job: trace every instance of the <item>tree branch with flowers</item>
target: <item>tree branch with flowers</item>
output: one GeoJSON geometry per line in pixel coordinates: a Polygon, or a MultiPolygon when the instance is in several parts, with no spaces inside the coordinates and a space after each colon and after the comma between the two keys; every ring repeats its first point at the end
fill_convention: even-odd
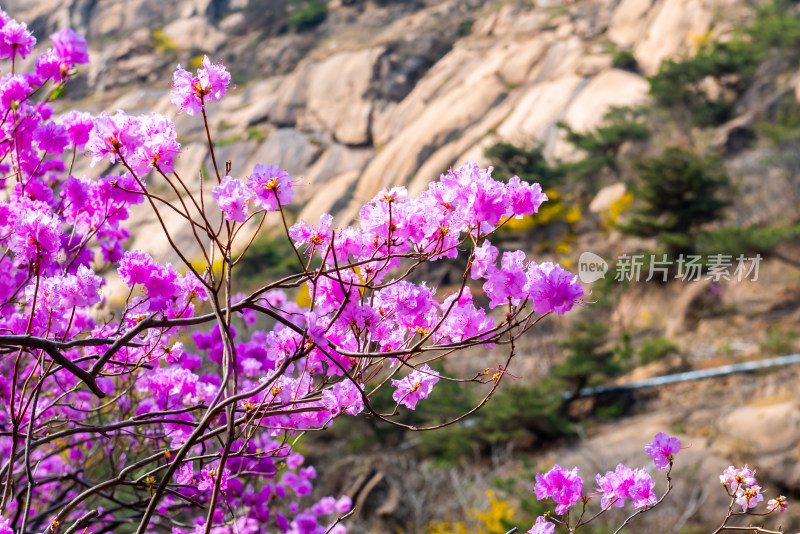
{"type": "Polygon", "coordinates": [[[539,186],[513,179],[505,184],[492,179],[491,172],[470,164],[447,173],[415,199],[401,187],[384,191],[362,208],[357,225],[336,229],[327,214],[315,225],[288,222],[284,207],[293,201],[295,181],[277,166],[257,163],[248,176],[234,176],[231,162],[219,167],[206,109],[227,94],[231,74],[206,58],[195,74],[176,68],[170,99],[184,113],[203,121],[212,166],[210,195],[179,174],[174,161],[182,155],[174,124],[163,115],[91,114],[71,111],[57,117],[50,103],[88,58],[86,41],[70,29],[51,35],[52,47],[38,57],[33,72],[16,73],[16,60],[32,53],[36,41],[26,26],[2,14],[0,55],[12,64],[0,82],[3,136],[0,149],[6,196],[0,204],[0,240],[3,246],[0,333],[0,451],[1,532],[240,532],[345,532],[343,518],[352,506],[347,496],[310,500],[316,470],[294,449],[298,435],[330,426],[337,417],[365,414],[398,426],[395,415],[424,401],[441,379],[490,384],[475,409],[440,426],[454,423],[484,404],[502,381],[503,372],[488,377],[481,368],[469,380],[443,376],[429,364],[474,345],[506,347],[506,356],[485,366],[504,370],[515,355],[515,342],[548,313],[566,313],[585,296],[575,277],[555,264],[529,262],[522,251],[500,253],[489,240],[506,219],[533,214],[546,199],[539,186]],[[282,225],[297,259],[297,272],[243,294],[233,275],[263,225],[282,225]],[[141,250],[125,250],[130,211],[143,202],[152,212],[180,264],[163,264],[141,250]],[[469,265],[457,285],[444,292],[412,278],[422,263],[448,261],[466,253],[469,265]],[[115,271],[128,290],[123,304],[110,311],[100,294],[106,275],[115,271]],[[75,161],[84,154],[111,169],[97,178],[72,176],[75,161]],[[190,258],[165,220],[178,216],[200,256],[190,258]],[[481,282],[495,314],[475,303],[470,282],[481,282]],[[394,406],[379,406],[372,400],[380,388],[391,388],[394,406]],[[308,307],[298,306],[289,295],[304,287],[310,296],[308,307]],[[153,182],[170,191],[170,197],[154,193],[153,182]]]}
{"type": "MultiPolygon", "coordinates": [[[[110,532],[219,534],[273,532],[342,534],[352,506],[349,496],[311,498],[316,471],[295,448],[301,434],[326,428],[339,417],[363,414],[414,430],[429,430],[457,422],[487,403],[516,355],[516,342],[547,315],[565,313],[583,301],[584,293],[574,276],[555,264],[530,262],[522,251],[499,251],[490,240],[509,218],[532,215],[547,198],[539,186],[513,178],[503,184],[472,163],[447,172],[415,198],[402,187],[383,191],[362,208],[357,224],[337,229],[327,214],[315,225],[289,222],[284,209],[293,199],[295,181],[278,166],[257,163],[248,176],[232,173],[233,163],[219,167],[206,109],[226,95],[231,79],[225,67],[206,58],[194,74],[177,66],[170,97],[180,111],[203,121],[214,174],[201,177],[200,189],[177,172],[175,162],[182,155],[174,123],[163,115],[91,114],[74,110],[57,116],[51,102],[89,59],[85,39],[69,29],[50,35],[52,46],[39,56],[31,72],[17,73],[17,60],[32,54],[36,41],[26,26],[0,11],[0,56],[9,66],[0,80],[0,169],[4,183],[0,218],[0,534],[110,532]],[[264,225],[282,226],[297,259],[297,272],[243,294],[233,275],[264,225]],[[415,410],[443,379],[489,385],[472,410],[434,427],[416,428],[395,421],[401,409],[415,410]],[[180,264],[162,263],[141,250],[127,250],[130,211],[140,204],[151,210],[180,264]],[[430,365],[462,350],[481,346],[505,349],[499,362],[492,359],[470,379],[444,376],[430,365]],[[467,256],[460,282],[445,291],[414,279],[414,271],[424,264],[453,260],[467,256]],[[114,270],[128,291],[122,304],[112,308],[100,294],[114,270]],[[190,258],[166,223],[166,214],[179,217],[198,252],[190,258]],[[75,161],[84,155],[111,167],[97,178],[72,175],[75,161]],[[489,302],[488,309],[475,302],[471,283],[479,283],[489,302]],[[378,406],[375,393],[390,388],[394,405],[378,406]],[[309,292],[309,304],[302,307],[289,297],[301,288],[309,292]],[[153,184],[166,185],[171,196],[155,194],[153,184]],[[215,182],[207,199],[202,181],[215,182]]],[[[557,502],[556,515],[538,519],[531,532],[551,532],[557,524],[571,532],[630,497],[636,509],[648,510],[657,505],[648,472],[620,467],[597,480],[603,492],[600,513],[584,520],[587,502],[578,473],[557,467],[537,481],[536,494],[557,502]],[[570,508],[581,501],[581,512],[570,519],[570,508]]],[[[738,471],[725,488],[746,514],[762,495],[750,476],[738,471]]],[[[769,502],[768,513],[786,506],[783,497],[769,502]]]]}

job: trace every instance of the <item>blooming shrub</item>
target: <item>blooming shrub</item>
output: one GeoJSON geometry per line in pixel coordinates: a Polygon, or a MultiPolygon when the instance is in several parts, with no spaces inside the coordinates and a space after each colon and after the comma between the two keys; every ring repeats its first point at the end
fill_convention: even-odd
{"type": "MultiPolygon", "coordinates": [[[[499,253],[490,240],[502,221],[534,213],[546,199],[539,186],[512,179],[505,184],[492,179],[491,171],[469,164],[448,172],[415,199],[402,186],[380,193],[362,208],[356,225],[338,229],[327,214],[316,224],[288,222],[283,208],[293,200],[295,180],[277,166],[257,163],[248,177],[218,167],[205,111],[230,90],[230,73],[206,57],[195,74],[177,67],[170,99],[182,111],[204,122],[213,166],[211,201],[190,187],[174,168],[182,153],[174,123],[158,113],[134,117],[122,111],[95,116],[73,110],[58,116],[50,103],[89,58],[85,40],[69,29],[56,33],[30,73],[17,73],[16,59],[32,54],[36,40],[26,26],[0,12],[0,59],[9,60],[0,82],[0,165],[5,193],[0,204],[0,459],[0,532],[148,532],[238,534],[262,532],[343,533],[342,519],[353,506],[347,496],[311,499],[316,470],[293,448],[300,433],[324,428],[339,417],[366,413],[395,425],[392,415],[425,401],[443,377],[428,365],[460,349],[483,344],[509,348],[503,361],[486,361],[487,369],[506,369],[514,354],[514,342],[547,313],[564,314],[585,295],[574,277],[557,265],[530,261],[521,250],[499,253]],[[283,227],[297,261],[297,272],[243,295],[231,276],[267,216],[283,227]],[[174,266],[125,246],[130,234],[126,221],[136,204],[153,211],[180,262],[174,266]],[[445,291],[410,277],[419,264],[455,258],[471,250],[461,283],[445,291]],[[196,243],[199,257],[187,257],[163,222],[164,213],[178,214],[196,243]],[[124,303],[111,311],[101,294],[107,275],[115,270],[128,292],[124,303]],[[97,179],[72,175],[73,164],[83,154],[111,168],[97,179]],[[378,406],[371,400],[379,388],[391,388],[394,405],[378,406]],[[286,292],[307,289],[310,305],[300,307],[286,292]],[[176,193],[170,200],[151,192],[153,182],[176,193]],[[472,296],[481,290],[491,299],[488,311],[472,296]]],[[[482,406],[506,374],[477,370],[472,381],[490,385],[482,406]]]]}
{"type": "MultiPolygon", "coordinates": [[[[339,417],[364,413],[398,426],[392,415],[425,401],[444,377],[429,364],[461,349],[478,345],[508,347],[504,362],[490,362],[471,380],[491,386],[475,410],[487,401],[505,375],[517,340],[548,313],[565,314],[585,296],[575,277],[556,264],[530,262],[522,251],[499,252],[490,242],[494,232],[508,220],[535,213],[547,198],[539,187],[513,178],[502,184],[472,163],[448,172],[415,199],[402,187],[383,191],[362,208],[356,225],[338,229],[327,214],[314,226],[301,220],[290,227],[283,208],[293,200],[293,179],[279,167],[257,164],[247,178],[218,168],[205,110],[229,91],[230,74],[206,57],[195,74],[176,68],[170,100],[184,113],[203,116],[216,183],[209,203],[174,171],[181,150],[174,124],[165,116],[68,112],[57,117],[50,103],[89,58],[85,40],[69,29],[50,35],[53,46],[39,56],[32,72],[16,73],[16,59],[32,54],[36,40],[26,26],[0,12],[0,59],[8,60],[8,71],[0,79],[0,169],[4,186],[0,209],[0,472],[0,534],[39,532],[135,532],[341,534],[352,505],[349,496],[311,498],[316,471],[294,447],[299,434],[324,428],[339,417]],[[263,285],[250,294],[240,294],[231,276],[268,215],[282,224],[297,261],[297,273],[263,285]],[[153,211],[181,264],[162,263],[142,251],[125,249],[129,211],[142,202],[153,211]],[[461,283],[445,292],[409,276],[420,264],[454,258],[470,249],[461,283]],[[182,217],[196,242],[201,258],[188,258],[162,221],[167,210],[182,217]],[[106,275],[115,269],[129,293],[123,305],[109,312],[101,294],[106,275]],[[97,179],[71,175],[78,152],[113,167],[97,179]],[[372,400],[379,388],[391,388],[394,406],[377,406],[372,400]],[[151,182],[166,183],[176,195],[173,201],[149,192],[151,182]],[[299,306],[286,293],[303,287],[309,292],[309,306],[299,306]],[[469,281],[476,282],[489,300],[489,311],[475,301],[469,281]]],[[[578,471],[557,466],[536,478],[535,494],[556,504],[554,515],[539,516],[529,533],[552,533],[557,525],[573,532],[611,508],[630,505],[636,510],[623,524],[658,505],[672,488],[670,473],[681,443],[661,433],[646,448],[659,470],[666,470],[668,490],[658,499],[649,471],[622,466],[596,477],[601,510],[585,519],[589,497],[578,471]]],[[[728,468],[720,479],[732,501],[720,531],[733,516],[751,514],[765,498],[752,470],[728,468]]],[[[766,514],[787,509],[785,497],[769,499],[766,514]]]]}
{"type": "MultiPolygon", "coordinates": [[[[646,469],[631,469],[620,463],[614,471],[594,477],[598,488],[593,492],[583,492],[584,480],[578,475],[578,467],[568,470],[556,464],[547,474],[537,474],[534,491],[539,500],[550,498],[549,502],[557,505],[553,512],[561,518],[554,517],[549,513],[538,517],[526,534],[554,534],[557,525],[572,533],[594,521],[613,507],[624,508],[627,499],[631,500],[631,506],[635,511],[615,530],[616,534],[628,526],[633,518],[658,506],[673,489],[671,474],[675,457],[681,448],[680,439],[659,432],[645,447],[645,451],[653,459],[656,470],[665,471],[667,486],[661,497],[657,497],[654,490],[656,484],[646,469]],[[592,495],[600,495],[600,509],[587,517],[587,506],[592,499],[592,495]]],[[[761,487],[755,478],[755,473],[746,465],[742,470],[729,466],[719,478],[731,501],[722,523],[713,534],[729,530],[768,534],[779,534],[784,530],[772,531],[756,526],[729,525],[730,519],[741,516],[766,516],[776,511],[783,512],[788,508],[787,500],[783,495],[769,501],[765,512],[754,512],[755,507],[764,499],[761,487]],[[741,506],[741,512],[735,510],[735,506],[741,506]]]]}

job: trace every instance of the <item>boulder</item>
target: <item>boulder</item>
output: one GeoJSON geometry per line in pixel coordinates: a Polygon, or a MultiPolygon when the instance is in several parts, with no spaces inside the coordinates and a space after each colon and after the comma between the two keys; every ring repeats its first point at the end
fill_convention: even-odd
{"type": "Polygon", "coordinates": [[[297,127],[302,130],[320,130],[331,132],[337,141],[345,144],[362,145],[371,142],[370,122],[372,103],[364,97],[370,86],[376,61],[385,51],[384,47],[377,47],[363,50],[336,54],[322,61],[314,63],[305,79],[305,108],[297,115],[297,127]]]}
{"type": "Polygon", "coordinates": [[[202,53],[211,54],[215,53],[224,43],[226,39],[226,34],[216,28],[203,16],[193,16],[189,18],[175,20],[163,28],[164,35],[172,41],[179,50],[184,50],[193,52],[198,51],[202,53]]]}
{"type": "Polygon", "coordinates": [[[651,12],[653,6],[654,0],[622,0],[614,10],[607,33],[609,40],[621,48],[627,48],[633,46],[639,39],[646,26],[647,17],[651,12]]]}
{"type": "Polygon", "coordinates": [[[711,26],[713,13],[710,7],[701,0],[665,0],[649,27],[643,39],[636,44],[634,51],[636,59],[646,74],[651,74],[655,73],[663,60],[675,56],[686,47],[689,36],[701,35],[707,32],[711,26]]]}
{"type": "Polygon", "coordinates": [[[609,69],[602,72],[590,80],[570,104],[564,116],[564,121],[572,127],[576,132],[586,132],[598,126],[602,121],[609,108],[615,106],[635,106],[643,102],[647,99],[649,91],[649,83],[642,77],[630,72],[617,69],[609,69]]]}
{"type": "Polygon", "coordinates": [[[572,74],[552,80],[530,85],[524,89],[524,95],[512,112],[497,129],[497,135],[504,141],[525,146],[540,144],[545,148],[545,154],[552,151],[552,146],[555,140],[556,131],[555,124],[562,118],[564,111],[585,83],[583,79],[579,76],[572,74]]]}
{"type": "Polygon", "coordinates": [[[613,184],[606,186],[599,190],[589,205],[589,211],[592,213],[600,213],[609,209],[613,203],[619,200],[626,193],[626,186],[623,182],[618,182],[613,184]]]}

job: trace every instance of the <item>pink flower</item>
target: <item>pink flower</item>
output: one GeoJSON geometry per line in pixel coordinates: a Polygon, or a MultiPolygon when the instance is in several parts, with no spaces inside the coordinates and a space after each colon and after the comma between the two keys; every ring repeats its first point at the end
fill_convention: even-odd
{"type": "Polygon", "coordinates": [[[61,59],[51,48],[38,56],[35,65],[35,71],[39,83],[43,83],[50,79],[61,81],[67,76],[68,69],[62,63],[61,59]],[[62,64],[64,67],[62,70],[62,64]]]}
{"type": "Polygon", "coordinates": [[[487,295],[491,298],[490,307],[506,304],[510,301],[514,305],[519,303],[524,292],[523,289],[527,282],[526,274],[523,270],[523,264],[526,254],[522,251],[511,252],[506,250],[503,255],[501,263],[501,269],[491,268],[483,288],[487,295]]]}
{"type": "Polygon", "coordinates": [[[194,474],[191,462],[186,462],[181,465],[177,472],[175,476],[175,480],[178,484],[185,485],[193,485],[195,481],[194,480],[194,474]]]}
{"type": "Polygon", "coordinates": [[[256,164],[253,172],[249,178],[247,184],[250,189],[255,193],[255,204],[267,211],[277,211],[280,205],[285,205],[290,203],[294,195],[291,185],[289,174],[275,165],[267,166],[260,164],[256,164]]]}
{"type": "Polygon", "coordinates": [[[345,495],[341,497],[336,501],[335,507],[336,513],[343,514],[349,511],[352,507],[352,501],[350,497],[345,495]]]}
{"type": "Polygon", "coordinates": [[[566,513],[567,509],[581,500],[583,481],[578,474],[578,468],[576,467],[569,471],[556,464],[553,468],[544,475],[537,473],[534,491],[538,499],[541,500],[551,496],[557,505],[555,513],[559,515],[566,513]]]}
{"type": "Polygon", "coordinates": [[[134,154],[143,141],[140,122],[134,117],[130,117],[122,111],[118,111],[114,116],[110,116],[105,112],[95,119],[93,128],[86,146],[87,152],[93,157],[92,166],[106,158],[112,163],[120,159],[125,159],[129,156],[134,154]]]}
{"type": "Polygon", "coordinates": [[[533,302],[534,311],[541,314],[555,311],[558,315],[562,315],[571,309],[585,295],[576,276],[557,265],[549,262],[538,264],[532,262],[529,266],[527,272],[527,281],[525,289],[533,302]]]}
{"type": "Polygon", "coordinates": [[[118,272],[121,280],[130,287],[136,284],[142,284],[149,279],[155,267],[154,261],[149,255],[142,251],[137,250],[135,251],[126,251],[119,265],[118,272]]]}
{"type": "Polygon", "coordinates": [[[626,498],[631,498],[630,490],[635,482],[635,472],[620,463],[614,472],[607,472],[605,476],[596,475],[596,480],[599,487],[603,494],[601,500],[601,505],[604,509],[611,505],[618,507],[622,507],[626,498]]]}
{"type": "Polygon", "coordinates": [[[17,55],[24,60],[31,51],[36,43],[31,31],[27,29],[26,23],[21,23],[12,19],[5,23],[0,31],[0,58],[10,57],[13,61],[17,55]]]}
{"type": "Polygon", "coordinates": [[[427,398],[433,387],[439,380],[439,372],[432,370],[426,363],[418,369],[414,371],[401,380],[392,380],[392,386],[397,388],[393,394],[393,399],[400,404],[404,405],[410,409],[414,410],[418,400],[427,398]]]}
{"type": "Polygon", "coordinates": [[[661,432],[656,435],[654,440],[645,446],[645,450],[648,455],[652,457],[658,470],[664,470],[671,464],[673,457],[680,449],[680,439],[667,436],[665,433],[661,432]]]}
{"type": "Polygon", "coordinates": [[[174,123],[163,115],[152,112],[149,116],[141,117],[140,121],[144,142],[129,159],[128,162],[138,174],[144,174],[156,166],[163,173],[173,172],[174,166],[174,159],[180,152],[180,145],[177,141],[174,123]]]}
{"type": "Polygon", "coordinates": [[[474,249],[474,258],[471,267],[470,275],[475,281],[485,276],[490,269],[493,268],[498,255],[498,249],[491,244],[488,240],[485,240],[481,246],[474,249]]]}
{"type": "MultiPolygon", "coordinates": [[[[201,473],[201,478],[197,488],[200,491],[212,491],[215,485],[218,474],[218,468],[205,467],[201,473]]],[[[226,468],[222,472],[220,484],[220,491],[225,492],[228,487],[228,478],[231,472],[226,468]]]]}
{"type": "Polygon", "coordinates": [[[781,513],[786,511],[788,507],[788,503],[786,497],[782,496],[768,501],[767,508],[768,512],[772,512],[777,509],[781,513]]]}
{"type": "Polygon", "coordinates": [[[530,184],[523,182],[517,176],[513,176],[505,186],[506,192],[506,212],[507,216],[512,216],[516,218],[521,218],[525,215],[531,215],[537,212],[542,203],[549,199],[542,191],[541,187],[538,183],[530,184]]]}
{"type": "Polygon", "coordinates": [[[654,482],[648,473],[644,469],[635,470],[634,477],[634,483],[629,490],[629,494],[634,508],[639,508],[645,506],[652,505],[657,502],[657,498],[654,493],[654,482]]]}
{"type": "Polygon", "coordinates": [[[247,205],[253,195],[251,190],[241,181],[228,176],[224,176],[220,184],[212,189],[212,195],[226,219],[241,223],[246,221],[248,214],[247,205]]]}
{"type": "Polygon", "coordinates": [[[173,88],[170,93],[172,103],[190,115],[195,115],[201,112],[207,101],[219,101],[225,94],[230,81],[230,75],[221,63],[217,65],[212,65],[206,55],[203,60],[202,66],[194,77],[178,65],[173,78],[173,88]]]}
{"type": "Polygon", "coordinates": [[[331,413],[335,417],[341,413],[344,412],[350,415],[356,415],[364,410],[363,398],[357,386],[351,380],[347,379],[335,384],[332,389],[324,391],[322,403],[331,413]]]}
{"type": "Polygon", "coordinates": [[[33,139],[39,149],[50,155],[58,155],[62,154],[65,148],[70,142],[69,136],[66,128],[63,126],[54,122],[47,122],[39,126],[33,133],[33,139]]]}
{"type": "Polygon", "coordinates": [[[538,516],[535,523],[529,530],[526,534],[554,534],[555,524],[548,521],[542,516],[538,516]]]}
{"type": "Polygon", "coordinates": [[[19,259],[29,262],[40,256],[49,259],[54,257],[60,248],[60,226],[57,218],[47,213],[38,212],[33,210],[24,210],[16,220],[14,233],[11,238],[9,248],[16,254],[19,259]]]}
{"type": "Polygon", "coordinates": [[[752,486],[759,485],[754,475],[754,471],[750,469],[747,464],[741,469],[736,469],[732,466],[727,467],[720,477],[720,481],[722,484],[730,486],[731,490],[735,492],[738,490],[740,486],[752,486]]]}
{"type": "Polygon", "coordinates": [[[14,102],[21,102],[26,98],[31,91],[31,87],[23,76],[7,74],[0,78],[0,103],[4,109],[9,109],[14,102]]]}
{"type": "Polygon", "coordinates": [[[61,117],[61,121],[66,128],[70,141],[71,146],[75,146],[78,150],[82,150],[84,146],[88,141],[89,137],[94,125],[94,121],[92,115],[87,112],[80,112],[73,110],[61,117]]]}
{"type": "Polygon", "coordinates": [[[302,219],[289,228],[289,235],[295,242],[295,246],[299,247],[305,244],[311,245],[308,252],[310,256],[312,250],[327,246],[331,238],[332,232],[330,227],[333,221],[333,217],[327,213],[320,216],[320,223],[316,228],[309,225],[302,219]]]}
{"type": "Polygon", "coordinates": [[[763,496],[761,487],[757,485],[750,486],[740,486],[735,495],[735,502],[742,507],[744,513],[749,509],[756,507],[758,503],[763,501],[764,497],[763,496]]]}
{"type": "Polygon", "coordinates": [[[9,519],[4,517],[0,517],[0,534],[14,534],[13,530],[10,525],[10,521],[9,519]]]}
{"type": "Polygon", "coordinates": [[[89,63],[89,59],[87,43],[83,36],[70,29],[70,27],[50,35],[50,39],[53,43],[57,55],[66,65],[89,63]]]}

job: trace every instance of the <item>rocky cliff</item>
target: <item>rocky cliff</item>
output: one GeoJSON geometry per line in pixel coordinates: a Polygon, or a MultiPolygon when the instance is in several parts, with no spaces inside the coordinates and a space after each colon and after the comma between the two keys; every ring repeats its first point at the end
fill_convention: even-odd
{"type": "MultiPolygon", "coordinates": [[[[412,2],[329,1],[327,19],[312,31],[293,31],[286,20],[292,6],[285,0],[10,0],[3,7],[18,19],[29,21],[42,42],[48,33],[68,25],[87,34],[93,62],[72,87],[68,96],[91,110],[157,111],[176,116],[167,96],[174,64],[193,65],[204,54],[225,61],[238,85],[220,105],[210,108],[211,121],[221,142],[222,160],[232,159],[234,174],[245,176],[256,162],[281,165],[308,187],[301,188],[302,217],[312,221],[328,210],[342,222],[355,218],[358,207],[385,186],[406,185],[414,193],[449,166],[467,159],[484,163],[483,149],[498,140],[527,144],[540,143],[548,157],[569,157],[572,149],[561,137],[555,123],[563,120],[580,132],[598,124],[610,106],[633,105],[647,99],[648,85],[642,75],[654,72],[662,59],[689,52],[698,37],[730,31],[730,21],[742,16],[736,0],[601,0],[561,1],[416,0],[412,2]],[[613,67],[613,51],[630,50],[638,63],[635,73],[613,67]]],[[[211,163],[202,159],[201,125],[193,117],[177,116],[184,148],[179,169],[192,178],[211,163]]],[[[165,253],[165,244],[142,239],[135,245],[165,253]]],[[[99,173],[83,165],[78,171],[99,173]]]]}

